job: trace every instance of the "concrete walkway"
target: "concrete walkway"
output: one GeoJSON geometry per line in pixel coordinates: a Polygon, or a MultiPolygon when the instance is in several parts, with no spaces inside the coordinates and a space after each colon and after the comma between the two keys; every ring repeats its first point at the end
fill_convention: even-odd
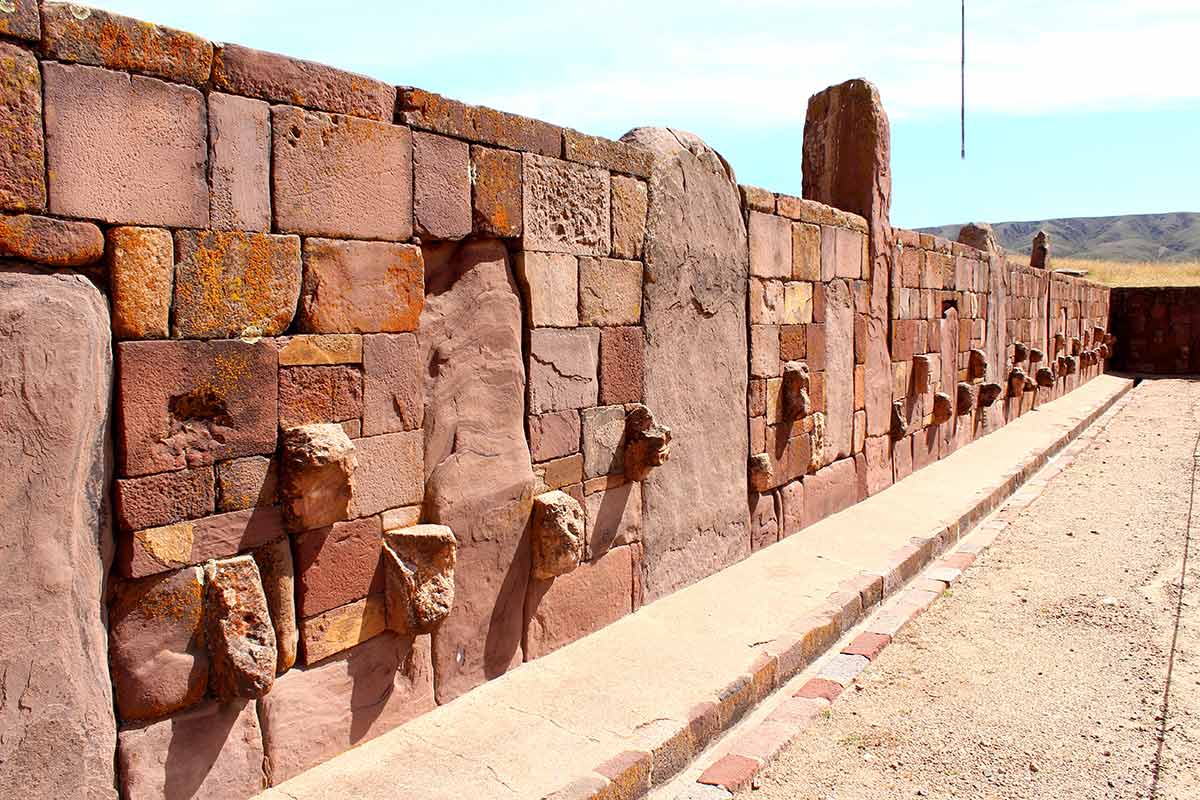
{"type": "Polygon", "coordinates": [[[818,656],[884,594],[888,594],[993,508],[1131,385],[1129,380],[1104,375],[873,497],[792,536],[711,577],[648,606],[593,635],[513,671],[438,709],[265,793],[274,798],[543,798],[562,790],[558,797],[633,797],[666,780],[742,714],[818,656]]]}

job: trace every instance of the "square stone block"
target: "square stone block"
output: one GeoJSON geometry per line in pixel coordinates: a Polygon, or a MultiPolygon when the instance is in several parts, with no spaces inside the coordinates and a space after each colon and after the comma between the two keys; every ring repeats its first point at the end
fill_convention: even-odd
{"type": "Polygon", "coordinates": [[[611,240],[610,222],[611,216],[610,177],[606,170],[528,153],[523,155],[523,214],[525,247],[531,250],[602,256],[609,255],[611,240]]]}
{"type": "Polygon", "coordinates": [[[821,280],[826,281],[836,278],[861,278],[863,274],[863,235],[857,232],[834,226],[822,226],[821,258],[821,280]]]}
{"type": "Polygon", "coordinates": [[[363,435],[367,436],[421,428],[424,417],[424,374],[421,350],[414,334],[375,334],[362,337],[364,391],[363,389],[363,435]]]}
{"type": "Polygon", "coordinates": [[[382,532],[380,517],[372,516],[358,520],[336,523],[327,527],[305,532],[294,537],[294,566],[296,578],[297,613],[302,617],[310,617],[384,590],[384,577],[381,560],[382,532]]]}
{"type": "Polygon", "coordinates": [[[524,293],[527,324],[531,327],[554,327],[573,328],[579,324],[578,299],[579,264],[577,257],[567,254],[524,251],[519,254],[516,260],[516,271],[524,293]]]}
{"type": "Polygon", "coordinates": [[[312,333],[396,333],[416,330],[424,303],[424,263],[421,249],[413,245],[385,242],[355,241],[309,238],[304,241],[304,267],[297,326],[302,331],[312,333]]]}
{"type": "Polygon", "coordinates": [[[793,276],[792,223],[784,217],[752,211],[749,215],[750,274],[755,277],[788,279],[793,276]]]}
{"type": "Polygon", "coordinates": [[[529,390],[529,411],[536,414],[575,408],[584,408],[596,405],[598,397],[598,364],[600,331],[591,327],[569,330],[537,329],[530,333],[529,390]]]}
{"type": "Polygon", "coordinates": [[[355,516],[361,517],[376,514],[388,509],[421,503],[424,496],[424,432],[419,430],[359,438],[354,441],[358,465],[354,477],[354,493],[351,508],[355,516]]]}
{"type": "Polygon", "coordinates": [[[279,424],[284,429],[308,424],[359,420],[363,413],[363,376],[358,367],[350,365],[304,366],[282,368],[279,372],[279,424]]]}
{"type": "Polygon", "coordinates": [[[469,146],[466,142],[419,131],[413,133],[414,201],[415,228],[419,236],[440,240],[457,240],[469,235],[472,229],[472,215],[469,146]]]}
{"type": "Polygon", "coordinates": [[[579,320],[581,324],[598,326],[637,325],[641,318],[642,286],[643,266],[641,262],[604,258],[579,258],[579,320]]]}
{"type": "Polygon", "coordinates": [[[620,547],[609,551],[593,563],[582,564],[572,572],[547,581],[530,580],[526,608],[530,615],[526,639],[525,660],[537,658],[616,621],[632,611],[633,567],[630,547],[620,547]]]}

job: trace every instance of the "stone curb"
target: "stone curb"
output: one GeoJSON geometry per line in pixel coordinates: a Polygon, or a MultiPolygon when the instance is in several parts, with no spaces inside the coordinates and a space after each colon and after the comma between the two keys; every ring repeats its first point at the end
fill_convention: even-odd
{"type": "MultiPolygon", "coordinates": [[[[594,768],[593,773],[577,778],[541,800],[634,800],[663,785],[702,755],[708,745],[743,718],[748,712],[829,651],[832,646],[863,619],[878,610],[865,634],[890,639],[934,601],[999,533],[994,520],[983,526],[947,558],[933,561],[956,545],[963,536],[1010,497],[1026,505],[1039,495],[1050,477],[1062,470],[1060,465],[1047,477],[1032,477],[1131,390],[1132,382],[1106,400],[1047,449],[1029,455],[1022,466],[1002,476],[996,484],[970,498],[966,509],[952,523],[917,537],[892,553],[884,564],[842,582],[824,604],[812,610],[797,627],[764,646],[744,670],[713,697],[698,698],[686,720],[655,720],[646,724],[628,749],[594,768]],[[978,536],[983,540],[977,548],[970,546],[978,536]],[[932,563],[928,575],[919,574],[932,563]]],[[[749,788],[758,772],[812,721],[818,717],[872,660],[857,650],[834,654],[818,678],[809,682],[758,725],[738,737],[732,750],[705,770],[697,784],[676,800],[715,800],[749,788]]],[[[877,637],[861,642],[860,649],[874,649],[877,637]]],[[[1072,459],[1085,445],[1067,452],[1072,459]]]]}
{"type": "Polygon", "coordinates": [[[753,787],[756,776],[799,734],[812,724],[891,642],[897,633],[934,603],[951,586],[958,583],[979,554],[988,548],[1013,518],[1039,497],[1051,480],[1069,466],[1107,426],[1129,401],[1129,387],[1114,395],[1045,454],[1030,461],[1043,463],[1057,451],[1062,451],[1059,459],[1039,472],[1019,491],[1009,491],[998,514],[962,538],[953,552],[929,564],[908,585],[905,590],[883,602],[859,634],[837,653],[828,655],[816,677],[809,679],[763,721],[737,735],[727,753],[708,766],[696,781],[707,793],[693,793],[690,789],[675,800],[726,799],[753,787]]]}

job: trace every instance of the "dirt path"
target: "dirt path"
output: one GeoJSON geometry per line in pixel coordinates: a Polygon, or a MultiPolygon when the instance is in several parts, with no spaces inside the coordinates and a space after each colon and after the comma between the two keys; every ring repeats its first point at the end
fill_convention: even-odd
{"type": "Polygon", "coordinates": [[[1192,486],[1193,452],[1200,430],[1200,381],[1144,381],[1104,433],[1013,522],[971,570],[966,580],[910,625],[833,707],[828,717],[807,729],[762,776],[752,798],[867,800],[902,798],[1151,798],[1200,799],[1200,487],[1192,486]],[[1190,503],[1194,492],[1196,506],[1182,607],[1178,593],[1190,503]],[[1177,612],[1181,610],[1165,721],[1162,709],[1177,612]]]}

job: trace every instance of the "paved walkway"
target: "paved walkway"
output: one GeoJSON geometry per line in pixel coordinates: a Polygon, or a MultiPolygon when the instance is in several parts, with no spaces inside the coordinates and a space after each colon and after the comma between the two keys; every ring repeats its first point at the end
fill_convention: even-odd
{"type": "Polygon", "coordinates": [[[957,586],[901,632],[825,715],[805,728],[759,777],[755,800],[847,798],[873,800],[911,797],[1081,800],[1085,798],[1200,799],[1200,519],[1192,522],[1190,555],[1182,605],[1178,592],[1191,504],[1200,494],[1193,480],[1194,454],[1200,432],[1200,381],[1160,380],[1143,382],[1103,432],[1031,504],[1013,518],[957,586]],[[1170,665],[1170,688],[1165,717],[1162,708],[1170,665]]]}
{"type": "Polygon", "coordinates": [[[595,772],[602,765],[614,785],[649,783],[648,769],[663,769],[705,743],[713,725],[725,728],[758,699],[791,676],[784,671],[784,660],[799,661],[798,649],[814,646],[813,613],[849,617],[853,605],[861,611],[858,591],[831,613],[830,598],[863,570],[876,569],[894,590],[898,548],[911,567],[931,555],[929,546],[913,547],[911,537],[956,533],[961,520],[975,520],[1050,448],[1057,447],[1129,386],[1126,380],[1103,376],[870,499],[778,543],[721,572],[657,602],[587,638],[526,665],[438,709],[269,791],[266,796],[301,798],[543,798],[578,778],[572,797],[590,796],[586,787],[608,783],[595,772]],[[791,640],[793,649],[768,655],[775,644],[791,640]],[[706,703],[709,711],[697,716],[697,704],[706,703]]]}

